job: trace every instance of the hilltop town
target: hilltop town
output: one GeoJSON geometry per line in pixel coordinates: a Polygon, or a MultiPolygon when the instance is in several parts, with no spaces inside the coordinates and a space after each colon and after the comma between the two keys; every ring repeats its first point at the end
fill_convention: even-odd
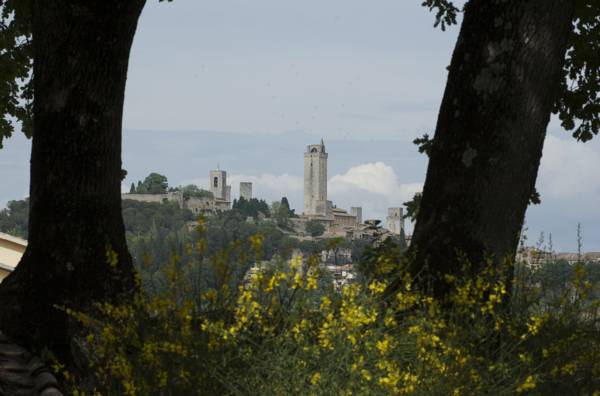
{"type": "MultiPolygon", "coordinates": [[[[336,206],[334,202],[328,199],[327,190],[327,170],[328,154],[322,138],[320,143],[308,145],[304,154],[304,202],[302,214],[290,218],[291,230],[298,238],[310,237],[311,232],[307,230],[307,225],[317,223],[323,226],[323,237],[333,238],[338,237],[353,239],[358,239],[372,236],[373,225],[379,224],[379,220],[363,219],[363,211],[361,206],[351,207],[347,210],[336,206]]],[[[196,215],[205,214],[214,214],[231,210],[236,201],[250,201],[254,199],[252,182],[246,181],[240,182],[239,189],[240,193],[238,198],[232,200],[231,193],[231,186],[227,182],[227,172],[221,169],[209,170],[208,181],[209,191],[197,189],[196,194],[187,194],[183,188],[176,188],[169,191],[154,192],[150,191],[137,191],[133,185],[130,192],[122,194],[123,200],[132,200],[142,202],[175,202],[180,208],[189,210],[196,215]]],[[[387,212],[386,227],[379,229],[379,234],[401,236],[405,239],[410,239],[405,236],[404,212],[402,207],[390,207],[387,212]]]]}

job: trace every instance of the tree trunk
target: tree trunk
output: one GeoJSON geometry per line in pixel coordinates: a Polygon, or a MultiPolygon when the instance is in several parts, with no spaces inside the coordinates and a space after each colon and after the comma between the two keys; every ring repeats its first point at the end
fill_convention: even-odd
{"type": "Polygon", "coordinates": [[[529,198],[534,190],[546,131],[561,75],[574,7],[572,0],[472,0],[467,3],[460,33],[452,58],[447,84],[439,114],[419,213],[410,250],[414,258],[413,270],[418,271],[426,265],[433,278],[433,293],[441,298],[449,291],[442,275],[460,272],[462,254],[476,270],[490,256],[498,263],[507,258],[514,258],[529,198]]]}
{"type": "Polygon", "coordinates": [[[67,316],[57,306],[86,309],[95,301],[113,300],[135,289],[134,270],[126,245],[124,227],[121,214],[121,141],[124,94],[129,55],[138,19],[146,0],[70,0],[58,1],[34,0],[33,6],[34,84],[34,126],[31,161],[29,245],[17,269],[0,287],[0,327],[14,339],[35,350],[47,347],[67,363],[71,361],[70,344],[75,328],[67,316]],[[116,253],[117,263],[107,257],[116,253]]]}

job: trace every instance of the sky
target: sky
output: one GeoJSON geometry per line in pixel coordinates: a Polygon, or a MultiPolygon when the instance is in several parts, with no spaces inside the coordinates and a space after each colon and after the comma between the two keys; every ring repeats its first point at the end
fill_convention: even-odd
{"type": "MultiPolygon", "coordinates": [[[[124,188],[152,172],[164,173],[172,186],[191,183],[207,186],[209,170],[218,167],[227,171],[235,198],[241,181],[253,181],[256,196],[271,201],[287,196],[298,212],[302,207],[303,153],[307,145],[324,139],[329,155],[329,196],[338,207],[363,206],[364,218],[383,218],[388,207],[400,206],[422,187],[428,161],[411,142],[416,137],[434,130],[458,27],[443,32],[433,27],[434,16],[416,0],[343,1],[229,0],[212,1],[178,0],[170,3],[151,0],[142,13],[131,55],[125,102],[123,162],[129,173],[124,188]]],[[[600,251],[600,212],[594,206],[600,199],[600,142],[577,143],[553,120],[549,127],[537,186],[543,203],[529,208],[526,221],[530,244],[537,240],[541,232],[551,233],[555,249],[569,252],[577,249],[576,227],[582,223],[584,251],[600,251]]],[[[16,134],[0,152],[0,206],[27,195],[30,142],[16,134]]]]}

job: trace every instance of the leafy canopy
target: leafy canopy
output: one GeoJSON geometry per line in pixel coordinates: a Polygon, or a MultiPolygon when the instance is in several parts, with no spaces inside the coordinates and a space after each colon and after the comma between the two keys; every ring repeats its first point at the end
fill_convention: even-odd
{"type": "Polygon", "coordinates": [[[413,196],[412,200],[402,203],[406,208],[406,213],[403,218],[410,218],[412,222],[416,221],[419,211],[422,197],[422,193],[418,192],[413,196]]]}
{"type": "Polygon", "coordinates": [[[184,200],[187,200],[191,198],[197,198],[201,199],[204,198],[213,199],[214,197],[213,193],[209,191],[202,189],[195,185],[191,184],[178,188],[182,191],[184,200]]]}
{"type": "Polygon", "coordinates": [[[306,230],[310,235],[314,237],[321,236],[325,231],[325,226],[320,222],[316,220],[309,220],[306,224],[305,229],[306,227],[306,230]]]}
{"type": "Polygon", "coordinates": [[[0,232],[1,232],[27,239],[28,235],[29,200],[28,198],[24,200],[17,200],[9,201],[6,208],[0,210],[0,232]]]}
{"type": "Polygon", "coordinates": [[[163,194],[167,192],[168,184],[168,180],[166,176],[156,173],[150,173],[144,180],[143,182],[138,181],[138,185],[136,189],[135,188],[135,193],[142,194],[163,194]]]}
{"type": "Polygon", "coordinates": [[[246,200],[243,196],[238,200],[234,199],[232,207],[234,211],[235,210],[239,211],[241,215],[245,218],[251,217],[256,218],[260,217],[260,214],[265,217],[270,215],[270,210],[269,206],[266,201],[255,198],[251,198],[250,200],[246,200]]]}
{"type": "Polygon", "coordinates": [[[30,138],[32,130],[33,96],[32,72],[33,58],[33,50],[31,38],[31,0],[0,0],[0,107],[3,117],[0,117],[0,148],[2,148],[3,139],[11,136],[14,131],[14,121],[21,123],[21,130],[30,138]]]}
{"type": "MultiPolygon", "coordinates": [[[[585,142],[591,139],[600,132],[600,0],[574,0],[576,5],[573,21],[573,27],[569,36],[565,62],[558,95],[554,104],[553,113],[558,115],[562,126],[568,131],[572,131],[572,136],[579,141],[585,142]]],[[[456,17],[459,10],[450,0],[426,0],[421,4],[436,13],[434,26],[440,26],[443,31],[446,26],[456,24],[456,17]]],[[[536,199],[532,198],[531,202],[535,203],[536,199]]]]}

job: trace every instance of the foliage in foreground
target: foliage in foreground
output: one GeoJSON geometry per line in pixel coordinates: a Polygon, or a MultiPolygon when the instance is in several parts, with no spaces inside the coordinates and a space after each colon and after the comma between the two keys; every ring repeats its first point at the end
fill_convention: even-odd
{"type": "Polygon", "coordinates": [[[2,232],[22,238],[27,239],[28,231],[29,199],[19,200],[9,201],[6,208],[0,210],[0,232],[2,232]]]}
{"type": "MultiPolygon", "coordinates": [[[[498,395],[531,394],[600,395],[600,342],[599,303],[589,295],[599,285],[592,285],[578,269],[560,295],[546,295],[539,285],[519,278],[513,287],[505,283],[503,274],[490,266],[474,279],[447,278],[454,290],[444,309],[428,295],[418,290],[413,279],[405,273],[397,260],[382,255],[379,259],[379,279],[346,285],[339,291],[334,290],[314,258],[272,261],[252,272],[238,288],[232,287],[229,276],[236,264],[226,250],[207,258],[221,287],[199,290],[178,257],[174,257],[164,269],[169,286],[154,295],[142,292],[132,301],[118,306],[100,303],[95,313],[68,312],[85,327],[85,335],[77,342],[95,377],[84,381],[73,380],[74,393],[142,395],[150,394],[313,395],[498,395]],[[385,278],[400,273],[401,287],[392,295],[386,292],[385,278]]],[[[202,237],[188,248],[198,256],[203,254],[207,241],[202,237]]],[[[262,238],[251,237],[252,255],[260,253],[262,238]]],[[[198,234],[204,236],[204,224],[200,222],[198,234]]]]}

